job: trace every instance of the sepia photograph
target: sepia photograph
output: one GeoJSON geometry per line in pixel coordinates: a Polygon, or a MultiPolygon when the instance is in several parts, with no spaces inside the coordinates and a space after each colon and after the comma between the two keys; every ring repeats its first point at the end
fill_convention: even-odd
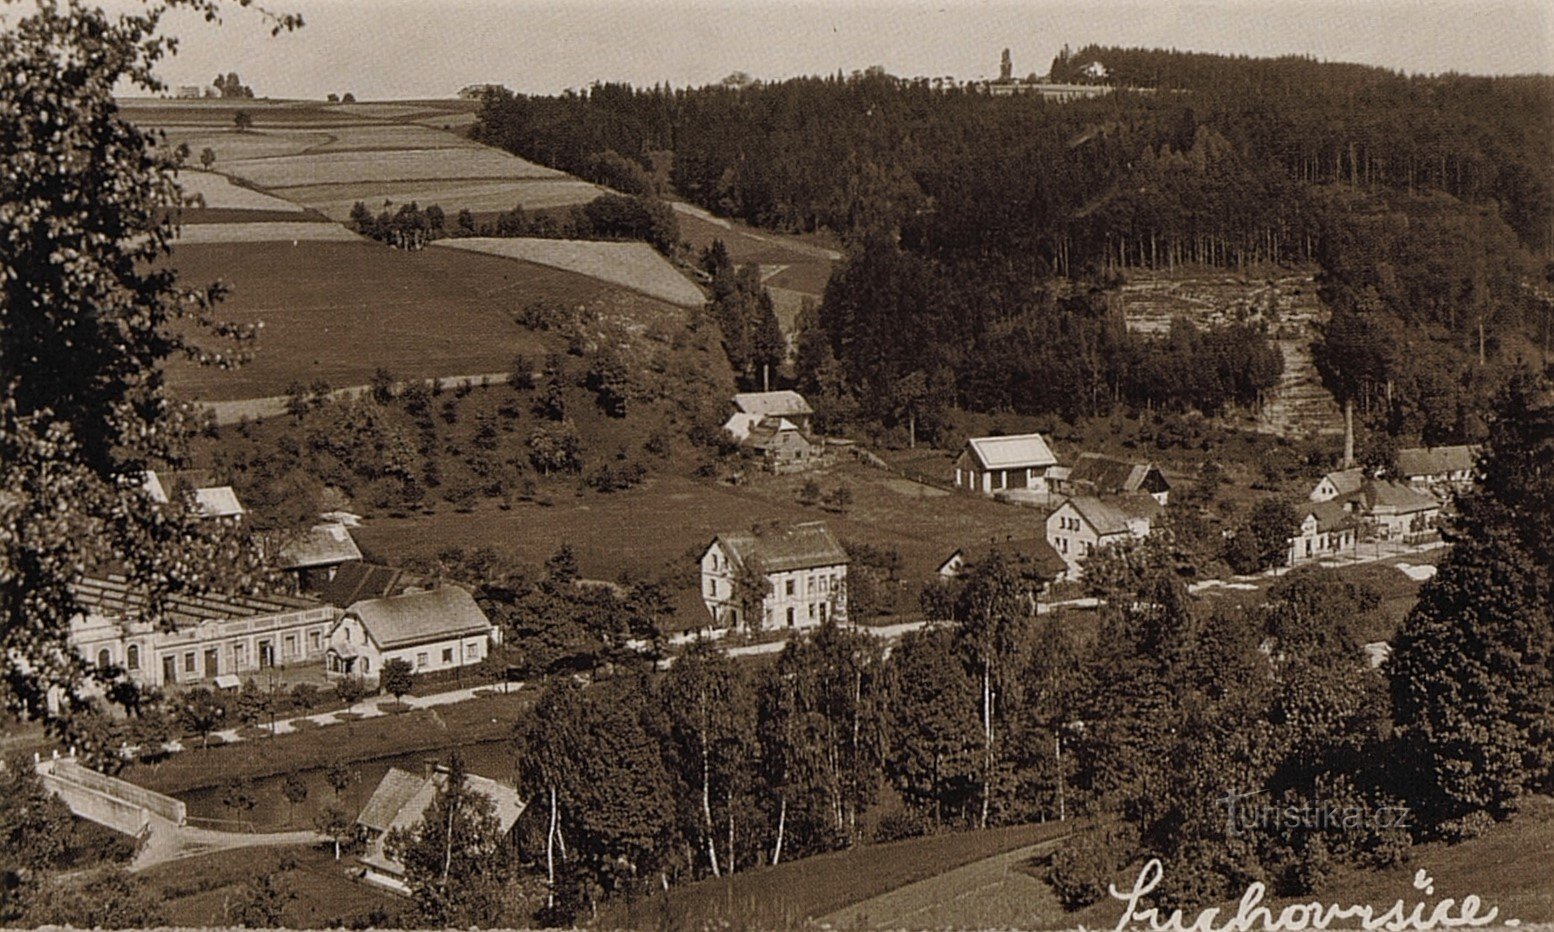
{"type": "Polygon", "coordinates": [[[1554,4],[1531,0],[0,0],[0,927],[107,929],[1075,930],[1217,932],[1554,927],[1554,4]]]}

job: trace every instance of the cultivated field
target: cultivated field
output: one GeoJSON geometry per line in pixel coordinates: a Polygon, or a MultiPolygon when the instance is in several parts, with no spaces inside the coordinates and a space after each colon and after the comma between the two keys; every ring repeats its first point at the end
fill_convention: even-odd
{"type": "Polygon", "coordinates": [[[283,395],[294,381],[351,385],[367,383],[380,365],[403,379],[463,373],[506,371],[517,352],[542,357],[552,342],[515,324],[513,313],[538,298],[576,303],[603,299],[611,290],[606,285],[565,272],[454,250],[397,251],[371,241],[298,243],[289,241],[178,245],[169,261],[191,285],[223,279],[233,290],[217,314],[231,320],[265,322],[251,364],[226,372],[175,361],[169,365],[170,385],[183,397],[217,400],[283,395]]]}
{"type": "Polygon", "coordinates": [[[439,240],[433,245],[527,261],[585,275],[638,291],[660,300],[686,307],[700,306],[707,300],[701,290],[682,275],[660,254],[646,243],[624,243],[522,238],[468,238],[439,240]]]}
{"type": "MultiPolygon", "coordinates": [[[[450,147],[446,148],[401,148],[370,151],[325,151],[309,154],[250,159],[225,163],[224,170],[266,189],[284,189],[290,187],[404,181],[438,181],[446,179],[526,179],[559,177],[562,173],[487,148],[450,147]]],[[[410,127],[414,133],[426,132],[419,127],[410,127]]]]}
{"type": "Polygon", "coordinates": [[[363,183],[349,183],[337,185],[303,185],[282,189],[285,195],[307,205],[336,220],[346,220],[355,202],[361,202],[376,211],[414,202],[422,207],[438,204],[451,216],[461,208],[478,214],[505,211],[521,206],[528,210],[564,207],[585,203],[605,192],[601,187],[570,177],[501,181],[438,181],[363,183]]]}
{"type": "Polygon", "coordinates": [[[266,220],[257,222],[191,223],[184,227],[180,234],[178,244],[187,246],[220,244],[281,242],[360,242],[364,238],[336,223],[328,222],[266,220]]]}
{"type": "Polygon", "coordinates": [[[201,198],[205,208],[292,212],[301,213],[305,209],[291,201],[233,183],[228,177],[213,172],[185,170],[179,172],[178,179],[186,198],[201,198]]]}

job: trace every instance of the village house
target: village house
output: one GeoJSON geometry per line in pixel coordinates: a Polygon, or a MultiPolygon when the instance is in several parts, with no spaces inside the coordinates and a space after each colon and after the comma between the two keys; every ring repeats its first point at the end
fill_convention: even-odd
{"type": "Polygon", "coordinates": [[[1359,521],[1340,501],[1328,500],[1308,503],[1298,514],[1298,531],[1290,540],[1290,550],[1286,562],[1290,565],[1336,556],[1355,546],[1358,539],[1359,521]]]}
{"type": "Polygon", "coordinates": [[[1378,539],[1398,541],[1411,544],[1433,539],[1437,536],[1441,505],[1440,500],[1429,494],[1421,492],[1402,482],[1381,480],[1372,480],[1366,483],[1363,492],[1363,516],[1378,539]]]}
{"type": "Polygon", "coordinates": [[[1003,554],[1046,582],[1060,578],[1067,572],[1067,564],[1045,537],[1014,538],[1010,537],[956,548],[938,567],[937,574],[945,580],[959,578],[967,569],[984,561],[996,551],[1003,554]]]}
{"type": "Polygon", "coordinates": [[[1347,500],[1361,491],[1367,478],[1364,470],[1358,467],[1326,473],[1318,482],[1308,497],[1311,502],[1325,502],[1337,500],[1347,500]]]}
{"type": "Polygon", "coordinates": [[[1081,453],[1073,465],[1052,467],[1047,474],[1053,492],[1064,494],[1101,497],[1141,493],[1150,495],[1162,507],[1168,503],[1170,487],[1162,472],[1151,462],[1131,462],[1094,453],[1081,453]]]}
{"type": "Polygon", "coordinates": [[[740,393],[733,396],[732,402],[736,413],[753,417],[757,420],[746,422],[752,425],[765,418],[786,419],[807,435],[811,430],[813,409],[800,393],[789,390],[776,391],[740,393]]]}
{"type": "Polygon", "coordinates": [[[339,523],[322,523],[299,534],[283,538],[279,543],[277,563],[283,568],[294,573],[302,591],[315,591],[334,577],[343,564],[362,561],[362,554],[346,526],[339,523]]]}
{"type": "Polygon", "coordinates": [[[477,664],[486,658],[492,645],[500,644],[500,629],[492,625],[467,590],[454,585],[443,585],[433,589],[359,601],[349,605],[328,634],[327,674],[338,677],[349,676],[376,682],[388,660],[399,659],[406,661],[417,675],[477,664]]]}
{"type": "MultiPolygon", "coordinates": [[[[366,849],[360,859],[365,868],[362,879],[407,896],[411,892],[404,882],[405,866],[386,851],[388,836],[395,830],[411,831],[422,822],[438,791],[447,785],[448,772],[445,767],[437,767],[420,776],[398,768],[390,768],[379,783],[356,820],[366,842],[366,849]]],[[[505,839],[526,807],[515,788],[483,776],[465,773],[465,786],[470,791],[482,794],[492,801],[499,831],[505,839]]]]}
{"type": "Polygon", "coordinates": [[[287,595],[244,596],[172,597],[171,631],[138,619],[147,606],[144,594],[128,586],[123,576],[87,577],[76,588],[76,595],[90,610],[71,622],[70,643],[85,658],[102,666],[117,665],[136,684],[164,689],[230,677],[241,677],[272,668],[324,662],[328,633],[338,617],[338,610],[317,600],[287,595]]]}
{"type": "Polygon", "coordinates": [[[846,580],[849,557],[822,522],[809,522],[781,528],[774,527],[718,534],[701,556],[701,594],[713,626],[745,631],[753,626],[745,615],[745,593],[740,590],[746,581],[757,581],[767,589],[761,603],[759,625],[762,629],[816,627],[831,617],[846,621],[846,580]]]}
{"type": "Polygon", "coordinates": [[[1022,489],[1045,493],[1049,491],[1046,472],[1058,462],[1040,433],[970,438],[955,463],[955,486],[990,495],[1003,490],[1022,489]]]}
{"type": "Polygon", "coordinates": [[[171,494],[192,493],[196,510],[202,517],[240,520],[247,512],[232,487],[228,485],[220,486],[205,484],[206,477],[197,472],[185,472],[160,475],[156,471],[146,470],[143,479],[143,487],[154,501],[168,504],[171,494]]]}
{"type": "Polygon", "coordinates": [[[1046,538],[1068,567],[1064,578],[1077,578],[1084,560],[1099,547],[1132,538],[1143,538],[1149,535],[1153,521],[1162,512],[1159,503],[1147,493],[1105,498],[1078,496],[1066,499],[1047,517],[1046,538]]]}
{"type": "Polygon", "coordinates": [[[744,446],[758,455],[766,466],[776,472],[789,472],[807,468],[820,459],[823,448],[812,441],[803,429],[785,417],[770,417],[736,412],[724,423],[724,429],[744,446]]]}
{"type": "Polygon", "coordinates": [[[1396,455],[1397,477],[1418,490],[1444,498],[1455,492],[1463,491],[1473,485],[1478,447],[1466,445],[1400,449],[1396,455]]]}

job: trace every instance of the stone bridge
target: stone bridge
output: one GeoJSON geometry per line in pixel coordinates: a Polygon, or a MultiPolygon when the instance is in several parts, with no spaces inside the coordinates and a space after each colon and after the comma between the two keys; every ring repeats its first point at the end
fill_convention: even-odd
{"type": "Polygon", "coordinates": [[[72,756],[35,759],[36,769],[45,787],[58,796],[75,815],[135,838],[141,843],[131,869],[139,870],[164,862],[232,848],[314,844],[325,840],[324,836],[312,831],[253,833],[222,831],[188,825],[187,808],[182,801],[89,769],[72,756]]]}

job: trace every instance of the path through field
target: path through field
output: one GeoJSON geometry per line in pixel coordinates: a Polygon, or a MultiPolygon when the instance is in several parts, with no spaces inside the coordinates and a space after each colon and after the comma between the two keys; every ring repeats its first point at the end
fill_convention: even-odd
{"type": "Polygon", "coordinates": [[[187,825],[178,825],[162,816],[151,815],[150,831],[130,867],[130,871],[140,871],[167,862],[232,849],[316,844],[327,840],[324,835],[311,831],[297,831],[273,833],[250,833],[222,831],[187,825]]]}

